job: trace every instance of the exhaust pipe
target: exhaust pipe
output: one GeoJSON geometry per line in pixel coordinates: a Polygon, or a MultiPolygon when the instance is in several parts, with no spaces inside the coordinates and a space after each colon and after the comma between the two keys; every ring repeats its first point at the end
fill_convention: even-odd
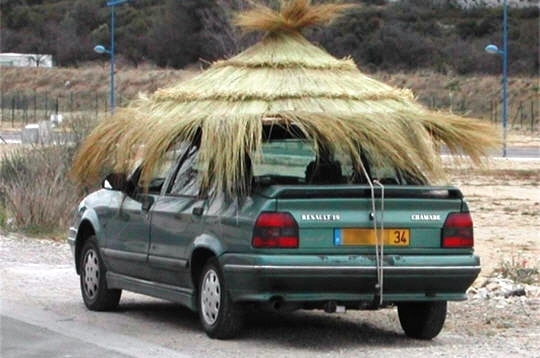
{"type": "Polygon", "coordinates": [[[293,302],[288,302],[283,299],[283,297],[277,296],[271,298],[268,302],[262,305],[262,308],[268,310],[272,312],[291,312],[300,308],[300,304],[293,302]]]}
{"type": "Polygon", "coordinates": [[[270,305],[272,309],[273,310],[277,312],[281,310],[283,301],[281,298],[272,298],[271,301],[270,305]]]}
{"type": "Polygon", "coordinates": [[[325,303],[324,307],[324,311],[327,313],[343,313],[346,311],[346,307],[344,306],[338,305],[336,301],[329,301],[325,303]]]}

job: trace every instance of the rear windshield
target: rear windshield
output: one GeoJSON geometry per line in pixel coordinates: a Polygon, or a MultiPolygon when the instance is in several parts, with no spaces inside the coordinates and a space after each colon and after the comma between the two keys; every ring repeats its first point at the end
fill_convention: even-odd
{"type": "MultiPolygon", "coordinates": [[[[255,183],[260,184],[314,185],[339,184],[362,184],[367,183],[364,173],[354,169],[352,158],[344,153],[316,152],[313,143],[303,139],[278,139],[265,142],[262,149],[262,157],[258,160],[252,160],[252,172],[255,183]]],[[[391,167],[373,167],[366,161],[364,165],[372,179],[376,179],[385,184],[408,184],[407,180],[398,171],[391,167]]]]}

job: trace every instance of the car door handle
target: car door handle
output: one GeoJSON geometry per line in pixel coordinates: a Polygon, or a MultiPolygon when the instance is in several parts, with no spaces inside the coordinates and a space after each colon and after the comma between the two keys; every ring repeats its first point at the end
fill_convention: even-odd
{"type": "Polygon", "coordinates": [[[203,207],[195,207],[194,209],[193,207],[192,214],[198,216],[202,216],[203,212],[203,207]]]}

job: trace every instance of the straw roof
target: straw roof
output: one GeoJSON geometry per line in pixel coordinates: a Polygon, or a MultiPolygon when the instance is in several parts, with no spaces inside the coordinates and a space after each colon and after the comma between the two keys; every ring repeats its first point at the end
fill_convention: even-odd
{"type": "Polygon", "coordinates": [[[443,172],[439,152],[440,145],[444,143],[453,154],[464,154],[477,163],[497,141],[497,136],[490,126],[479,120],[429,110],[417,103],[409,90],[398,89],[373,79],[359,71],[351,58],[337,59],[304,38],[300,32],[305,27],[330,21],[351,6],[335,4],[311,5],[309,0],[282,1],[281,12],[276,12],[261,5],[237,17],[237,24],[248,31],[266,31],[263,40],[230,59],[215,62],[205,71],[189,80],[138,99],[117,111],[96,128],[82,144],[71,172],[80,181],[95,180],[103,168],[111,165],[122,171],[138,152],[143,158],[143,176],[148,177],[152,170],[174,143],[193,139],[199,129],[203,129],[199,156],[207,167],[201,173],[203,185],[215,184],[231,193],[239,188],[236,183],[244,174],[244,152],[261,153],[263,122],[270,118],[284,127],[293,125],[315,142],[350,154],[357,164],[361,165],[358,147],[375,163],[392,165],[429,182],[438,179],[443,172]]]}

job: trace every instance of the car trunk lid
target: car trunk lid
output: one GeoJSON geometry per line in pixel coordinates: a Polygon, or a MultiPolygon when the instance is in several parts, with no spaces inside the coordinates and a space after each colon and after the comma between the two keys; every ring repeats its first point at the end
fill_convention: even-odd
{"type": "Polygon", "coordinates": [[[467,210],[460,191],[453,187],[414,186],[387,186],[383,189],[374,187],[373,194],[370,187],[365,185],[329,185],[309,186],[272,186],[265,189],[261,194],[266,197],[275,199],[277,212],[289,212],[298,224],[299,242],[299,249],[329,252],[373,253],[375,249],[376,236],[384,238],[385,252],[390,253],[435,250],[441,249],[441,235],[444,224],[449,214],[462,212],[467,210]]]}

